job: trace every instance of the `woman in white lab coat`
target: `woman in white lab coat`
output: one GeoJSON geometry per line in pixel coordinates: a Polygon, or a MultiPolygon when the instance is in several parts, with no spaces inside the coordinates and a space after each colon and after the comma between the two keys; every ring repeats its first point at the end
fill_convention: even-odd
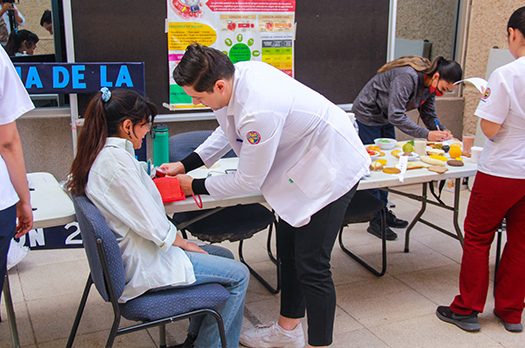
{"type": "Polygon", "coordinates": [[[232,148],[239,158],[237,171],[228,175],[195,180],[186,175],[178,175],[185,193],[209,194],[216,199],[252,192],[260,189],[266,200],[280,217],[277,229],[278,254],[282,262],[282,283],[281,314],[278,323],[248,331],[241,335],[241,343],[250,347],[277,346],[290,340],[290,347],[304,347],[304,338],[299,319],[308,311],[308,337],[310,346],[326,346],[331,344],[335,306],[335,293],[330,270],[331,251],[348,205],[357,187],[358,181],[366,174],[370,159],[345,112],[316,92],[269,65],[259,62],[240,62],[234,66],[226,55],[215,49],[195,44],[189,46],[183,58],[174,71],[174,79],[197,104],[203,104],[213,109],[220,126],[196,151],[180,162],[163,165],[171,175],[185,173],[203,164],[210,166],[232,148]]]}

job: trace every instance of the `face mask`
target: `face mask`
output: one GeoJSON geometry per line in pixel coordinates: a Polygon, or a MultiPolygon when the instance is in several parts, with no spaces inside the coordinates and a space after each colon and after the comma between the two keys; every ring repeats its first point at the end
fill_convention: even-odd
{"type": "MultiPolygon", "coordinates": [[[[429,89],[430,93],[433,93],[437,96],[442,96],[445,94],[441,92],[438,88],[431,85],[430,84],[429,89]]],[[[438,78],[438,85],[440,80],[438,78]]]]}

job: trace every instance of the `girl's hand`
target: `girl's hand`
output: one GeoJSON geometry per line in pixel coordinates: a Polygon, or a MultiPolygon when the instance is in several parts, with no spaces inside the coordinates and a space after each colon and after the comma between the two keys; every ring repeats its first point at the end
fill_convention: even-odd
{"type": "Polygon", "coordinates": [[[449,132],[445,131],[431,131],[428,133],[427,140],[430,141],[435,142],[439,142],[450,139],[454,136],[449,132]]]}
{"type": "Polygon", "coordinates": [[[188,241],[186,241],[185,245],[181,246],[182,249],[189,252],[197,252],[207,254],[209,253],[205,251],[196,244],[192,242],[188,241]]]}

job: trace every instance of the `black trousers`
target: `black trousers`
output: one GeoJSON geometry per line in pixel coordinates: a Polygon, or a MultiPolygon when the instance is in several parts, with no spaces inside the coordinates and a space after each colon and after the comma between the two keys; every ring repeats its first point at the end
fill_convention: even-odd
{"type": "Polygon", "coordinates": [[[306,310],[308,314],[308,343],[313,346],[326,346],[332,343],[333,328],[336,304],[336,295],[330,267],[331,252],[342,223],[346,210],[357,188],[357,183],[348,193],[325,207],[312,216],[309,224],[296,229],[281,219],[277,225],[277,251],[282,263],[281,270],[281,315],[288,318],[303,318],[306,310]]]}
{"type": "Polygon", "coordinates": [[[17,214],[16,204],[10,207],[0,211],[0,297],[1,297],[4,281],[5,273],[6,275],[7,256],[10,245],[10,240],[14,237],[16,228],[16,212],[17,214]]]}

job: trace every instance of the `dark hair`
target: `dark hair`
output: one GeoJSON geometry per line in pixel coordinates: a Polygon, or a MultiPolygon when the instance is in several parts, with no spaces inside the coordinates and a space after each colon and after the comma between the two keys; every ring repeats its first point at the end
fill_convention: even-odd
{"type": "Polygon", "coordinates": [[[509,19],[507,27],[507,33],[509,33],[509,29],[512,28],[516,30],[519,30],[524,37],[525,35],[525,6],[515,10],[509,19]]]}
{"type": "Polygon", "coordinates": [[[85,188],[87,184],[89,172],[97,156],[104,146],[108,136],[113,136],[117,134],[120,126],[125,120],[131,120],[134,126],[146,122],[152,122],[157,113],[156,106],[134,91],[123,89],[117,89],[112,92],[110,100],[105,103],[101,97],[102,93],[98,92],[90,102],[85,113],[85,121],[79,136],[78,141],[77,153],[70,170],[70,175],[67,188],[73,195],[81,195],[85,193],[85,188]]]}
{"type": "Polygon", "coordinates": [[[440,75],[440,78],[450,83],[454,83],[461,80],[463,72],[459,64],[452,60],[448,60],[441,56],[436,57],[431,64],[429,59],[418,56],[413,55],[409,56],[404,56],[383,65],[377,72],[380,73],[390,70],[391,68],[405,66],[410,66],[417,71],[425,73],[427,75],[434,75],[437,71],[440,75]]]}
{"type": "Polygon", "coordinates": [[[14,30],[10,33],[8,41],[5,48],[9,56],[14,56],[19,50],[23,42],[25,41],[29,44],[34,44],[38,43],[39,39],[37,35],[30,31],[22,29],[23,30],[14,30]]]}
{"type": "Polygon", "coordinates": [[[52,14],[50,10],[45,10],[41,18],[40,23],[41,26],[44,26],[44,23],[52,23],[52,14]]]}
{"type": "Polygon", "coordinates": [[[234,66],[230,59],[223,53],[216,49],[194,43],[188,46],[182,59],[173,72],[173,77],[176,83],[180,86],[190,86],[198,92],[212,92],[216,81],[220,79],[230,79],[233,77],[235,70],[234,66]]]}

